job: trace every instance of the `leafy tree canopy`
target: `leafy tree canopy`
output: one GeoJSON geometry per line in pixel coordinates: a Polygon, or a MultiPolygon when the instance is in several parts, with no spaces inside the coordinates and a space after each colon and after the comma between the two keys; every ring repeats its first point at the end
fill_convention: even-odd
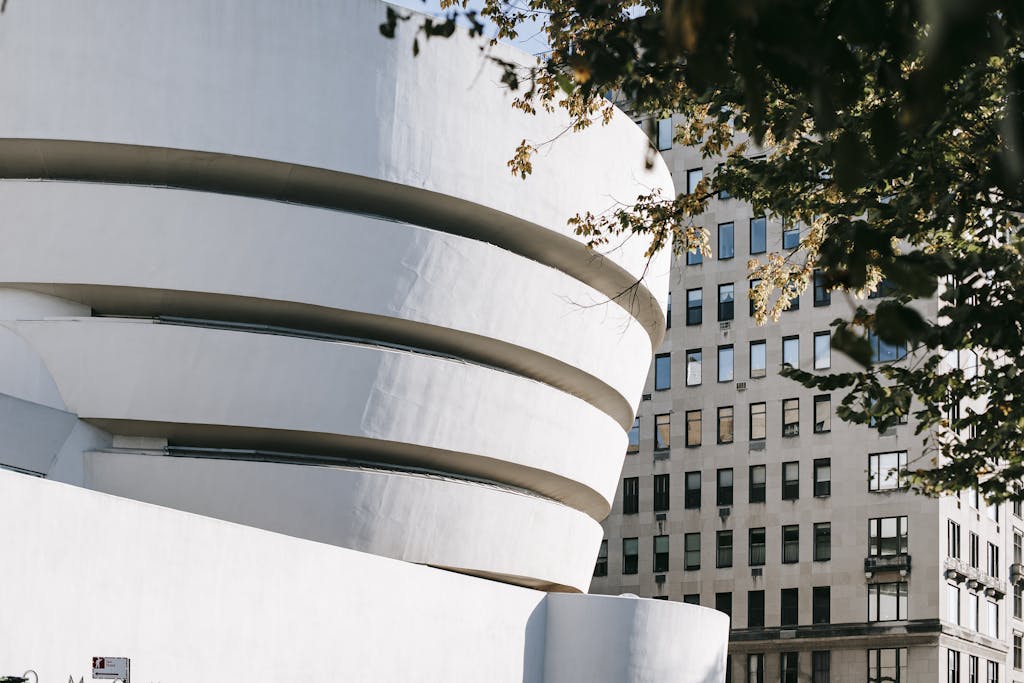
{"type": "MultiPolygon", "coordinates": [[[[628,102],[634,111],[658,119],[677,112],[676,143],[699,146],[705,158],[723,162],[689,194],[673,197],[648,195],[605,215],[582,214],[574,219],[576,230],[595,246],[636,234],[650,240],[652,248],[709,249],[700,221],[711,197],[722,190],[765,213],[803,226],[799,248],[750,263],[751,277],[763,280],[755,296],[761,321],[777,315],[820,272],[821,283],[851,301],[849,316],[834,322],[833,345],[859,362],[860,371],[829,375],[788,372],[807,387],[849,391],[836,411],[842,419],[886,429],[911,412],[926,443],[926,459],[915,464],[914,484],[929,494],[979,485],[990,500],[1024,496],[1024,378],[1019,369],[1024,350],[1024,262],[1021,257],[1024,202],[1024,109],[1024,5],[1008,0],[622,0],[484,0],[481,12],[467,15],[477,34],[483,17],[497,26],[499,37],[513,38],[523,23],[541,20],[552,50],[530,69],[503,63],[506,84],[518,91],[514,105],[523,110],[563,107],[579,129],[609,117],[608,92],[628,102]],[[905,363],[873,364],[869,336],[912,349],[905,363]],[[957,351],[978,355],[978,370],[947,367],[943,361],[957,351]],[[875,307],[861,297],[884,281],[888,295],[875,307]],[[940,316],[922,315],[921,298],[939,301],[940,316]]],[[[448,0],[448,21],[432,21],[425,35],[441,35],[467,14],[465,0],[448,0]]],[[[528,174],[536,142],[524,141],[510,163],[514,173],[528,174]]],[[[381,31],[390,34],[402,16],[392,11],[381,31]]]]}

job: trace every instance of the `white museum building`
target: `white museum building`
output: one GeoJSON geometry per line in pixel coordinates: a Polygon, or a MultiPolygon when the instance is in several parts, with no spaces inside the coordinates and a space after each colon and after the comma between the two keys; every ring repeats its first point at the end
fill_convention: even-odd
{"type": "MultiPolygon", "coordinates": [[[[88,678],[92,656],[129,657],[135,681],[722,681],[729,619],[715,610],[678,602],[586,594],[652,355],[664,338],[669,256],[646,259],[641,241],[628,241],[603,256],[589,250],[565,224],[578,211],[600,211],[654,188],[673,189],[666,165],[645,166],[646,138],[626,115],[546,147],[527,181],[510,174],[505,164],[521,140],[549,141],[567,126],[561,113],[516,113],[494,67],[467,35],[431,41],[413,58],[411,21],[390,41],[377,32],[387,7],[375,0],[109,0],[99,3],[34,0],[11,3],[0,20],[0,236],[0,545],[0,677],[35,670],[41,682],[88,678]]],[[[501,59],[525,59],[512,48],[495,46],[501,59]]]]}

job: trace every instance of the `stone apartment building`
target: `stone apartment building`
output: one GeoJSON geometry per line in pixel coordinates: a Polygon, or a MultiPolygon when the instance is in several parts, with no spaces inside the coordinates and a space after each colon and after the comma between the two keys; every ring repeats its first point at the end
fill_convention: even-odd
{"type": "MultiPolygon", "coordinates": [[[[884,433],[836,419],[834,409],[843,395],[814,392],[778,375],[784,362],[814,371],[842,371],[851,361],[829,348],[830,321],[851,311],[848,294],[810,287],[775,324],[755,325],[749,303],[748,258],[796,246],[800,229],[753,213],[750,205],[721,195],[714,200],[702,223],[710,231],[713,255],[685,254],[672,266],[670,330],[654,361],[633,431],[617,499],[604,527],[606,535],[595,569],[592,591],[691,602],[716,608],[731,615],[729,676],[733,682],[842,683],[856,681],[991,683],[1021,680],[1021,589],[1013,584],[1021,572],[1022,521],[1020,505],[990,506],[969,493],[932,500],[904,489],[893,469],[917,462],[923,451],[911,420],[884,433]]],[[[716,168],[695,149],[672,146],[670,124],[656,122],[656,139],[682,193],[716,168]]],[[[906,352],[876,340],[875,351],[880,361],[899,362],[906,352]]],[[[939,302],[922,301],[923,312],[934,319],[939,302]]]]}

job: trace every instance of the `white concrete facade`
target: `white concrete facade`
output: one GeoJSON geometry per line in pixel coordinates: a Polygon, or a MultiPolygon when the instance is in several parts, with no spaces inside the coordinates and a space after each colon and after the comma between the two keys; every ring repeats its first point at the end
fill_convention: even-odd
{"type": "Polygon", "coordinates": [[[100,7],[43,0],[9,8],[0,27],[0,82],[14,105],[0,112],[0,201],[6,209],[0,260],[0,463],[3,515],[0,542],[16,550],[17,566],[0,569],[0,675],[35,668],[44,680],[82,676],[91,655],[131,656],[139,680],[348,679],[356,680],[715,681],[724,676],[727,621],[710,610],[625,597],[585,597],[604,519],[615,496],[627,438],[652,353],[664,336],[668,257],[646,258],[639,242],[602,255],[591,252],[566,226],[567,217],[657,187],[672,190],[666,167],[645,167],[645,141],[627,117],[558,141],[526,183],[508,173],[504,162],[521,139],[548,140],[566,126],[560,114],[523,115],[512,111],[495,69],[465,35],[429,43],[414,60],[409,29],[392,41],[377,34],[386,6],[370,0],[297,2],[116,0],[100,7]]]}

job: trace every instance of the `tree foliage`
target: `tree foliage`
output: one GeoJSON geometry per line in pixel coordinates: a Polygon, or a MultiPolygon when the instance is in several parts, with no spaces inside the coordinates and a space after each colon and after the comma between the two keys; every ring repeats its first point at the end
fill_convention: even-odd
{"type": "MultiPolygon", "coordinates": [[[[979,485],[990,500],[1019,496],[1024,464],[1024,379],[1018,367],[1024,354],[1024,266],[1020,226],[1024,202],[1024,113],[1024,5],[1006,0],[541,0],[484,0],[480,16],[497,26],[499,37],[513,38],[522,24],[541,18],[552,51],[528,68],[503,63],[506,83],[517,90],[515,106],[525,111],[562,107],[580,129],[608,118],[612,92],[636,112],[659,119],[677,111],[676,143],[699,146],[704,157],[723,163],[691,193],[675,197],[645,196],[606,215],[583,214],[574,218],[575,229],[596,247],[630,232],[646,236],[654,248],[709,249],[701,217],[715,193],[725,191],[766,214],[802,225],[800,248],[750,263],[751,277],[763,280],[756,294],[761,320],[778,315],[793,294],[807,287],[817,269],[824,284],[851,302],[849,316],[834,322],[833,344],[861,364],[858,372],[824,375],[791,370],[790,375],[810,388],[848,391],[836,413],[843,419],[886,429],[911,411],[926,444],[926,460],[915,463],[915,484],[930,493],[979,485]],[[912,349],[905,363],[872,364],[868,335],[912,349]],[[978,355],[978,370],[947,366],[958,351],[978,355]],[[889,295],[876,305],[861,298],[883,281],[889,295]],[[919,300],[938,300],[939,313],[919,300]]],[[[514,173],[528,174],[535,143],[524,140],[510,164],[514,173]]],[[[451,22],[467,5],[449,1],[451,22]]]]}

